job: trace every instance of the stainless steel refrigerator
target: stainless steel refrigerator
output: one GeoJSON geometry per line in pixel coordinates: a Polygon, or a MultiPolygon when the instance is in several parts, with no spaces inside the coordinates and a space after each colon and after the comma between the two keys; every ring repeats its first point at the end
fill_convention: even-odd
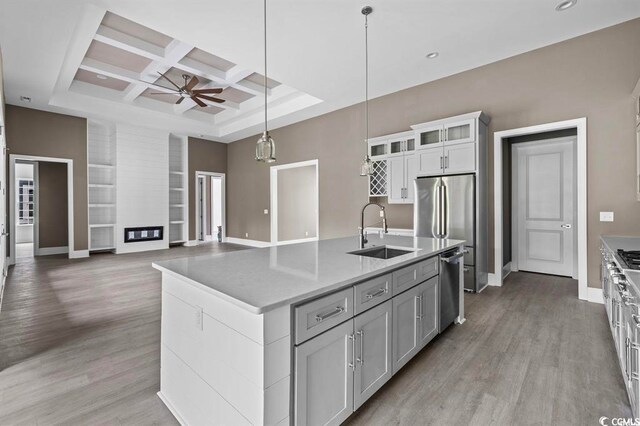
{"type": "Polygon", "coordinates": [[[478,224],[481,218],[477,203],[476,174],[461,174],[441,176],[420,177],[415,180],[414,225],[415,236],[435,238],[444,238],[464,240],[467,252],[464,257],[464,290],[477,292],[483,289],[487,283],[486,236],[482,236],[478,231],[484,228],[478,224]]]}

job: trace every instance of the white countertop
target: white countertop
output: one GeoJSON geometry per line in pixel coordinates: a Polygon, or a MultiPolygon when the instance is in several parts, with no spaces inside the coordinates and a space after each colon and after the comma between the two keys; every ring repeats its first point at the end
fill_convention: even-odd
{"type": "Polygon", "coordinates": [[[446,240],[427,238],[384,235],[384,237],[370,236],[367,247],[383,245],[420,249],[414,252],[387,260],[364,257],[347,253],[358,249],[358,236],[273,247],[252,249],[213,255],[191,257],[153,263],[153,267],[165,273],[172,275],[256,314],[260,314],[284,305],[291,304],[342,288],[425,258],[430,257],[457,246],[464,244],[463,240],[446,240]]]}

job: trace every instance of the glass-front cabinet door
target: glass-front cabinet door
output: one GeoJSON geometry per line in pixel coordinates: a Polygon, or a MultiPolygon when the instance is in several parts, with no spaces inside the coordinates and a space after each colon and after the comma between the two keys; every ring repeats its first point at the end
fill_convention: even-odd
{"type": "Polygon", "coordinates": [[[403,155],[404,149],[404,142],[406,142],[402,139],[392,139],[389,143],[389,156],[403,155]]]}
{"type": "Polygon", "coordinates": [[[409,152],[414,152],[416,147],[415,144],[415,137],[410,137],[412,138],[408,138],[405,142],[405,151],[411,153],[409,152]]]}
{"type": "Polygon", "coordinates": [[[418,148],[425,148],[434,147],[443,143],[443,127],[441,126],[437,126],[419,129],[417,132],[417,136],[418,148]]]}
{"type": "Polygon", "coordinates": [[[388,154],[387,149],[388,145],[386,140],[382,140],[384,141],[370,141],[369,144],[369,154],[371,158],[382,157],[388,154]]]}
{"type": "Polygon", "coordinates": [[[449,142],[454,143],[470,142],[475,141],[475,132],[474,119],[451,123],[444,125],[444,139],[445,143],[449,142]]]}

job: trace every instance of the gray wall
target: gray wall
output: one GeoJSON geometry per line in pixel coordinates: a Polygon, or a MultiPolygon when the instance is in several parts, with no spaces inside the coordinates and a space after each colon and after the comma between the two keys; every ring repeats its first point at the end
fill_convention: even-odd
{"type": "MultiPolygon", "coordinates": [[[[493,270],[493,132],[580,117],[588,117],[588,241],[589,285],[598,287],[599,239],[600,234],[619,234],[640,235],[640,204],[635,199],[634,110],[631,93],[640,75],[640,18],[631,21],[373,100],[370,104],[372,137],[407,130],[413,124],[483,109],[492,119],[489,129],[489,221],[489,266],[493,270]],[[615,223],[599,223],[598,214],[601,210],[613,210],[617,214],[615,223]]],[[[367,200],[367,180],[358,176],[358,167],[364,152],[363,135],[363,106],[357,105],[272,131],[277,146],[278,163],[282,164],[317,158],[320,162],[320,238],[354,235],[357,231],[359,210],[367,200]]],[[[247,231],[250,239],[269,241],[269,217],[262,212],[269,206],[269,166],[254,162],[255,136],[229,144],[228,152],[228,236],[244,238],[247,231]]],[[[412,227],[412,206],[394,206],[388,208],[389,226],[394,227],[412,227]]]]}
{"type": "Polygon", "coordinates": [[[63,163],[43,162],[38,162],[38,180],[39,186],[38,191],[39,195],[38,204],[39,213],[38,218],[38,235],[40,248],[55,247],[64,247],[68,246],[67,193],[67,165],[63,163]]]}
{"type": "Polygon", "coordinates": [[[316,179],[316,166],[306,166],[294,168],[278,170],[278,176],[277,180],[278,186],[278,241],[293,240],[316,237],[317,200],[316,179]]]}
{"type": "Polygon", "coordinates": [[[88,250],[88,210],[87,187],[87,119],[8,105],[6,112],[6,139],[10,154],[16,154],[62,158],[68,158],[73,160],[73,181],[74,195],[73,199],[74,219],[74,250],[88,250]]]}

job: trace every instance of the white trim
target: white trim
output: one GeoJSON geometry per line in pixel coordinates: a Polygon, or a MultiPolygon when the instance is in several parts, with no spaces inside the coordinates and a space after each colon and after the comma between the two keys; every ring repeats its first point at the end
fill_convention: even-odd
{"type": "Polygon", "coordinates": [[[89,257],[89,250],[78,250],[76,251],[70,251],[69,258],[72,259],[85,258],[89,257]]]}
{"type": "Polygon", "coordinates": [[[499,287],[503,284],[499,281],[498,274],[492,273],[488,273],[488,285],[491,286],[497,286],[499,287]]]}
{"type": "Polygon", "coordinates": [[[186,247],[194,247],[199,245],[201,243],[197,240],[190,240],[184,243],[185,248],[186,247]]]}
{"type": "MultiPolygon", "coordinates": [[[[84,251],[74,252],[74,211],[73,207],[74,197],[73,178],[74,180],[73,167],[73,160],[64,158],[35,156],[16,154],[9,154],[9,164],[10,168],[9,179],[10,183],[15,181],[15,167],[16,161],[51,162],[67,164],[67,173],[68,227],[68,236],[69,258],[74,258],[74,253],[80,253],[84,251]]],[[[15,234],[16,230],[15,217],[15,190],[10,190],[9,214],[10,218],[10,228],[9,243],[10,251],[9,264],[15,264],[15,234]]],[[[88,257],[88,250],[86,250],[87,254],[88,257]]]]}
{"type": "Polygon", "coordinates": [[[62,246],[58,247],[53,247],[37,248],[36,251],[35,255],[38,256],[43,256],[60,254],[64,254],[69,252],[69,250],[68,246],[62,246]]]}
{"type": "Polygon", "coordinates": [[[228,237],[226,240],[227,243],[229,243],[248,246],[260,248],[269,247],[273,245],[269,242],[266,242],[262,241],[245,239],[241,238],[228,237]]]}
{"type": "MultiPolygon", "coordinates": [[[[198,243],[199,229],[200,227],[198,217],[200,212],[198,199],[199,195],[198,190],[198,180],[200,176],[207,176],[221,179],[221,200],[222,206],[221,210],[222,214],[222,242],[227,242],[226,225],[226,174],[217,172],[195,171],[195,185],[194,189],[195,193],[195,216],[194,218],[196,227],[195,240],[198,243]]],[[[190,246],[191,241],[190,241],[185,245],[190,246]]],[[[206,198],[206,189],[204,192],[206,198]]]]}
{"type": "Polygon", "coordinates": [[[278,188],[277,172],[281,170],[311,166],[315,166],[316,174],[316,236],[308,239],[292,240],[292,243],[306,241],[318,240],[320,231],[319,222],[319,201],[320,197],[319,184],[319,163],[318,159],[309,160],[275,166],[271,166],[270,171],[270,233],[271,235],[270,240],[272,245],[281,245],[282,242],[278,242],[278,212],[277,207],[278,203],[277,186],[278,188]]]}
{"type": "Polygon", "coordinates": [[[317,237],[313,237],[311,238],[300,239],[294,240],[290,240],[278,242],[276,243],[272,243],[272,245],[280,246],[284,245],[288,245],[301,243],[317,241],[320,239],[317,237]]]}
{"type": "Polygon", "coordinates": [[[181,426],[187,426],[188,424],[189,423],[185,422],[178,412],[168,400],[167,397],[166,399],[160,390],[157,394],[160,399],[178,422],[181,426]]]}
{"type": "Polygon", "coordinates": [[[603,293],[601,288],[596,288],[588,287],[588,301],[594,303],[604,304],[604,302],[603,293]]]}
{"type": "Polygon", "coordinates": [[[503,227],[502,206],[503,202],[502,173],[502,144],[504,139],[511,137],[573,128],[577,128],[577,206],[578,256],[578,297],[582,300],[588,300],[587,267],[587,118],[581,118],[496,132],[494,134],[494,263],[494,270],[493,285],[501,286],[504,278],[502,269],[503,249],[502,239],[503,233],[503,227]]]}

